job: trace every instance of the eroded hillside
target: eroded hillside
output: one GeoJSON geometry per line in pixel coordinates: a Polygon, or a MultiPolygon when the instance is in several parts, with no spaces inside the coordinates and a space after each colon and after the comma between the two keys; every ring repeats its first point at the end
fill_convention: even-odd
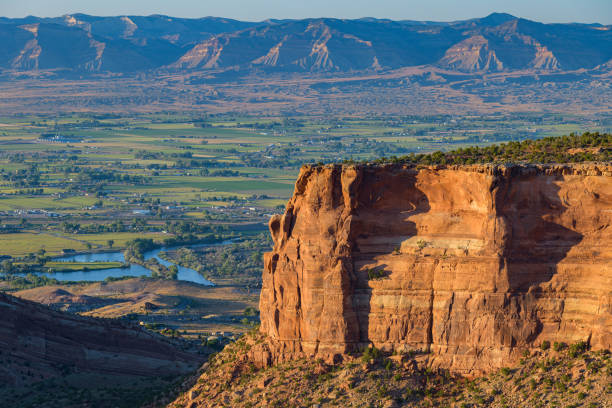
{"type": "Polygon", "coordinates": [[[59,312],[36,303],[0,293],[0,360],[2,364],[0,368],[0,398],[3,402],[2,406],[21,407],[68,407],[72,406],[121,407],[134,407],[161,397],[161,391],[165,388],[174,389],[173,384],[184,375],[191,374],[205,359],[205,355],[184,351],[178,343],[118,320],[98,319],[59,312]]]}

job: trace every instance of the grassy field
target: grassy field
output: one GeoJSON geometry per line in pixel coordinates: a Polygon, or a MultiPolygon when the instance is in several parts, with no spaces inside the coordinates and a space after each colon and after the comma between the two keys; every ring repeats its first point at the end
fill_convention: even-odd
{"type": "Polygon", "coordinates": [[[77,271],[85,269],[92,270],[98,270],[114,268],[119,268],[125,265],[120,262],[46,262],[45,267],[53,269],[55,271],[77,271]]]}
{"type": "Polygon", "coordinates": [[[88,206],[92,206],[98,199],[95,197],[81,196],[62,199],[57,199],[53,197],[40,197],[24,195],[20,195],[16,197],[12,197],[0,198],[0,211],[14,210],[33,209],[62,210],[81,209],[88,206]]]}
{"type": "Polygon", "coordinates": [[[9,255],[15,257],[19,257],[27,255],[31,253],[35,253],[42,248],[46,251],[46,255],[60,255],[63,249],[71,249],[77,251],[84,251],[88,250],[87,243],[91,244],[93,249],[109,249],[108,243],[109,239],[113,241],[113,247],[118,248],[125,246],[126,242],[138,238],[149,238],[159,242],[172,235],[160,233],[133,233],[127,232],[123,233],[71,234],[62,233],[54,234],[42,232],[38,233],[25,232],[19,233],[0,234],[0,255],[9,255]]]}
{"type": "Polygon", "coordinates": [[[0,255],[24,256],[30,253],[35,253],[42,248],[50,255],[57,255],[61,253],[62,249],[67,248],[74,249],[78,251],[86,250],[86,246],[83,242],[75,241],[65,238],[42,233],[12,233],[8,234],[0,234],[0,255]]]}

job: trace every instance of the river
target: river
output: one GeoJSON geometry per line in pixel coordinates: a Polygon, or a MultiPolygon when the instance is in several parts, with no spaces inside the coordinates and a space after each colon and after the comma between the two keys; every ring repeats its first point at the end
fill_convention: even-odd
{"type": "MultiPolygon", "coordinates": [[[[146,267],[136,264],[131,264],[126,268],[115,268],[95,270],[86,270],[64,272],[44,273],[38,273],[38,275],[45,275],[51,278],[55,278],[59,281],[102,281],[108,277],[112,277],[116,278],[130,276],[136,277],[141,276],[151,276],[151,271],[146,267]]],[[[122,251],[106,252],[81,254],[58,257],[53,261],[66,262],[126,262],[122,251]]],[[[232,244],[235,240],[227,240],[213,244],[200,244],[172,247],[162,247],[144,253],[144,259],[147,260],[154,258],[161,264],[167,267],[175,264],[159,257],[158,254],[163,251],[174,250],[182,247],[197,248],[232,244]]],[[[192,269],[178,265],[178,280],[188,281],[210,286],[214,286],[214,284],[192,269]]]]}

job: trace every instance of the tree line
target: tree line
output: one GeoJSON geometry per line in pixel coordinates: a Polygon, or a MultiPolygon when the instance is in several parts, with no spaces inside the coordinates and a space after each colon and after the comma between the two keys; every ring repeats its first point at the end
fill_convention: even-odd
{"type": "Polygon", "coordinates": [[[567,135],[555,137],[549,137],[533,140],[515,141],[487,146],[474,146],[452,150],[447,152],[438,151],[427,154],[411,154],[399,157],[382,157],[374,162],[379,163],[407,163],[431,165],[494,163],[515,163],[519,162],[540,163],[574,163],[590,161],[599,161],[606,162],[612,160],[612,133],[586,132],[580,135],[573,133],[567,135]]]}

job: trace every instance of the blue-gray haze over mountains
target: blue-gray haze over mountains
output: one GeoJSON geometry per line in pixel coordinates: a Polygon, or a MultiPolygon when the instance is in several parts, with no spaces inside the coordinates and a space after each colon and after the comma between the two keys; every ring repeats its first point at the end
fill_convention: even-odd
{"type": "Polygon", "coordinates": [[[55,70],[59,73],[96,73],[101,72],[130,73],[157,70],[166,72],[196,70],[273,73],[283,72],[312,73],[376,72],[414,66],[430,66],[453,72],[479,73],[523,71],[552,72],[583,70],[608,73],[612,65],[612,27],[595,24],[544,24],[504,14],[495,13],[483,18],[447,23],[385,20],[370,18],[347,20],[325,18],[297,20],[268,20],[258,23],[211,17],[196,19],[174,18],[160,15],[103,17],[76,14],[53,18],[26,17],[17,19],[0,18],[0,70],[9,71],[55,70]]]}

